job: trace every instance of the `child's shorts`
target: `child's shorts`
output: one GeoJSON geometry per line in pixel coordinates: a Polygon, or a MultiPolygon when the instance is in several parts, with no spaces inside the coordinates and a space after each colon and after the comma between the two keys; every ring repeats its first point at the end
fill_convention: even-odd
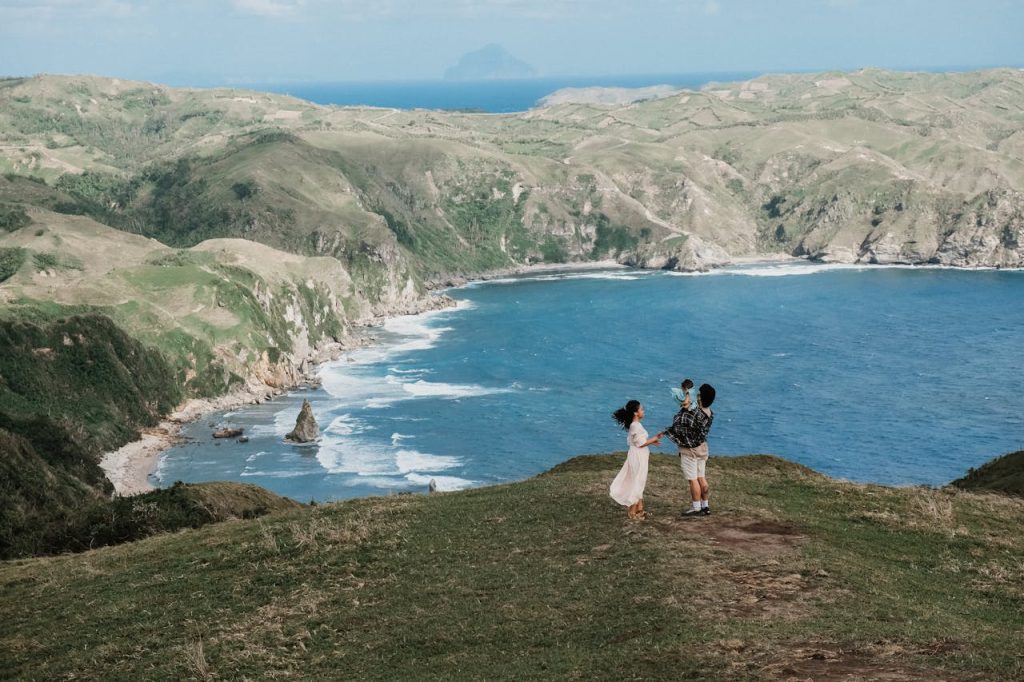
{"type": "Polygon", "coordinates": [[[680,457],[680,464],[686,480],[694,480],[705,477],[706,464],[709,455],[707,442],[705,442],[695,448],[688,448],[680,446],[678,450],[680,457]]]}

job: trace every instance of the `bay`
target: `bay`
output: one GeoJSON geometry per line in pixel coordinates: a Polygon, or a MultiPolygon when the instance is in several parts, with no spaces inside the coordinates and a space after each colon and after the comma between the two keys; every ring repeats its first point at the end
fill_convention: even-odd
{"type": "Polygon", "coordinates": [[[562,88],[613,87],[637,88],[655,85],[666,85],[682,88],[696,89],[711,82],[733,82],[755,78],[759,72],[708,73],[558,77],[481,81],[409,81],[294,83],[287,84],[273,83],[251,84],[246,86],[257,90],[289,95],[323,105],[386,107],[404,109],[460,110],[490,113],[508,113],[525,111],[536,106],[540,99],[562,88]]]}
{"type": "Polygon", "coordinates": [[[1024,447],[1024,396],[1020,394],[1021,352],[1024,347],[1024,272],[834,266],[789,263],[740,266],[698,275],[627,270],[551,273],[492,281],[449,291],[460,303],[456,309],[390,320],[378,334],[380,342],[321,368],[322,388],[299,391],[261,405],[212,416],[184,430],[192,440],[165,453],[153,481],[162,486],[176,481],[231,480],[255,483],[300,500],[327,500],[400,491],[423,491],[432,478],[443,491],[523,479],[576,455],[624,450],[625,434],[609,419],[612,410],[634,397],[646,405],[645,425],[651,433],[669,424],[675,408],[669,389],[687,377],[716,386],[715,421],[708,444],[714,456],[771,452],[833,476],[861,482],[941,485],[995,456],[1024,447]],[[324,435],[316,445],[296,446],[283,443],[303,399],[310,399],[324,435]],[[245,427],[249,443],[212,441],[210,424],[245,427]]]}

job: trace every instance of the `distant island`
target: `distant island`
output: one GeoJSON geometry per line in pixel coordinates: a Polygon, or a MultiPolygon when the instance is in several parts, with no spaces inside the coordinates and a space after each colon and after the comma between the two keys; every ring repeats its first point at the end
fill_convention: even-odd
{"type": "Polygon", "coordinates": [[[532,78],[537,75],[536,70],[530,65],[512,55],[499,44],[489,44],[478,50],[467,53],[462,56],[457,64],[445,70],[444,75],[445,80],[467,81],[486,80],[503,80],[532,78]]]}

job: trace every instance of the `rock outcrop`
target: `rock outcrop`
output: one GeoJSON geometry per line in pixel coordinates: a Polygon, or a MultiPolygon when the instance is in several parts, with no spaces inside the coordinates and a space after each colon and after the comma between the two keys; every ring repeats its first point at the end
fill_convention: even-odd
{"type": "Polygon", "coordinates": [[[307,443],[316,440],[319,436],[319,430],[318,425],[313,414],[311,405],[308,400],[304,400],[299,415],[298,415],[295,428],[285,436],[285,440],[300,443],[307,443]]]}

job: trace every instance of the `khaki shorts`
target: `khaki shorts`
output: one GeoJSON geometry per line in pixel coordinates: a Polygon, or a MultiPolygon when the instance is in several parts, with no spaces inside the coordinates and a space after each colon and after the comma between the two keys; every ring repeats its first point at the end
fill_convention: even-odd
{"type": "Polygon", "coordinates": [[[679,447],[680,464],[686,480],[694,480],[705,477],[706,465],[709,455],[707,443],[705,442],[695,448],[679,447]]]}

